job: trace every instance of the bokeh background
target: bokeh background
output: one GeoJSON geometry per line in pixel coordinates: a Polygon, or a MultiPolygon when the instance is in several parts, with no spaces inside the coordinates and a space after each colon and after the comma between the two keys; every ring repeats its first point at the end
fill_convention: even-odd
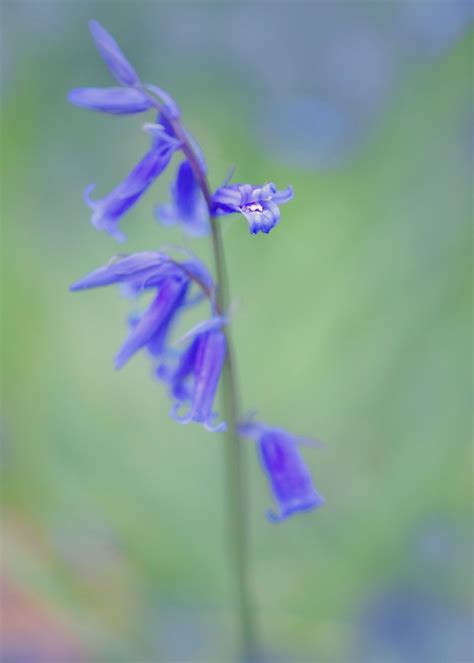
{"type": "MultiPolygon", "coordinates": [[[[472,660],[471,503],[470,225],[473,130],[471,5],[458,0],[389,2],[66,2],[2,0],[3,165],[3,351],[2,662],[9,663],[231,661],[236,650],[222,439],[195,426],[181,427],[170,420],[164,390],[151,379],[148,359],[141,355],[117,374],[112,359],[124,337],[131,304],[109,289],[72,295],[67,285],[124,248],[91,227],[81,191],[92,181],[102,196],[126,175],[147,148],[141,117],[107,117],[67,105],[68,88],[112,82],[89,37],[86,20],[94,16],[112,32],[142,76],[170,91],[182,106],[185,119],[207,154],[214,187],[234,162],[237,181],[293,183],[296,199],[283,209],[282,223],[268,236],[250,237],[243,217],[226,221],[225,238],[235,309],[234,328],[244,406],[271,424],[324,441],[322,449],[304,451],[318,488],[328,501],[323,509],[274,527],[263,518],[271,499],[251,443],[246,446],[250,483],[253,588],[261,637],[268,661],[465,663],[472,660]]],[[[152,206],[167,199],[171,170],[121,223],[129,238],[127,251],[152,249],[184,238],[154,223],[152,206]]],[[[210,256],[206,239],[185,243],[206,260],[210,256]]]]}

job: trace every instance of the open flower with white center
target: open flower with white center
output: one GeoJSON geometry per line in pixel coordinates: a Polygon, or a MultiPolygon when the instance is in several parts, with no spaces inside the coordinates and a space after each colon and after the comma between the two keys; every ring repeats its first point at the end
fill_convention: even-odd
{"type": "Polygon", "coordinates": [[[224,215],[239,212],[243,214],[248,221],[250,233],[255,235],[259,232],[268,233],[278,224],[280,217],[279,205],[287,202],[293,198],[293,190],[291,186],[284,190],[278,191],[273,183],[267,183],[262,186],[255,186],[248,184],[235,184],[221,186],[213,195],[215,215],[224,215]]]}

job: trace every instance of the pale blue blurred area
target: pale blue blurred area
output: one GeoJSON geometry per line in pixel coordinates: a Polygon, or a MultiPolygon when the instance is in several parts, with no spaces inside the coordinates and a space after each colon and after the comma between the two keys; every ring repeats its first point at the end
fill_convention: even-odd
{"type": "MultiPolygon", "coordinates": [[[[356,663],[466,663],[472,660],[472,424],[471,313],[472,125],[472,5],[466,2],[90,2],[6,1],[2,4],[3,324],[3,502],[2,537],[5,628],[3,662],[228,661],[235,648],[222,439],[193,426],[180,427],[167,417],[169,405],[161,386],[152,380],[146,356],[115,372],[112,360],[124,337],[131,303],[112,290],[70,294],[68,284],[124,249],[91,227],[81,191],[95,181],[97,196],[105,195],[148,149],[141,118],[110,118],[68,106],[65,95],[71,86],[112,84],[87,32],[87,20],[94,16],[112,32],[141,75],[173,93],[183,108],[184,118],[206,152],[212,184],[217,186],[235,162],[237,181],[292,183],[296,198],[282,209],[282,222],[268,237],[248,235],[244,218],[226,219],[224,234],[234,301],[234,325],[243,403],[271,424],[324,441],[323,448],[303,450],[326,507],[274,527],[263,518],[271,499],[250,442],[246,450],[250,479],[253,585],[259,626],[268,661],[356,663]]],[[[151,216],[155,203],[166,201],[173,168],[123,221],[129,252],[183,241],[179,232],[161,228],[151,216]]],[[[205,260],[211,256],[206,240],[185,240],[205,260]]]]}

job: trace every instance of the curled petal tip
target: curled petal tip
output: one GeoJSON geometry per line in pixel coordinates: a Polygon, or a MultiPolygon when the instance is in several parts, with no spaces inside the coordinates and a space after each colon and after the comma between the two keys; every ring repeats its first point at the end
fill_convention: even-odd
{"type": "Polygon", "coordinates": [[[186,414],[182,415],[179,414],[179,410],[183,404],[179,402],[175,403],[170,411],[169,416],[173,419],[178,423],[183,424],[189,424],[192,420],[192,411],[186,414]]]}
{"type": "Polygon", "coordinates": [[[95,188],[97,186],[94,184],[89,184],[85,189],[83,193],[83,198],[86,203],[89,207],[93,209],[95,207],[96,203],[95,201],[91,199],[90,195],[95,188]]]}
{"type": "Polygon", "coordinates": [[[214,425],[204,424],[204,428],[210,432],[224,432],[228,429],[227,428],[226,422],[221,422],[220,424],[214,425]]]}
{"type": "Polygon", "coordinates": [[[315,493],[313,497],[305,503],[305,502],[293,505],[283,509],[279,514],[269,510],[266,514],[268,521],[274,523],[279,523],[298,513],[303,513],[319,508],[325,504],[325,500],[319,493],[315,493]]]}
{"type": "Polygon", "coordinates": [[[117,229],[116,230],[110,231],[108,232],[111,236],[117,243],[122,244],[126,242],[127,236],[125,233],[117,229]]]}
{"type": "Polygon", "coordinates": [[[277,204],[282,204],[288,202],[293,199],[294,195],[293,187],[290,184],[287,188],[281,191],[277,191],[273,197],[274,202],[277,204]]]}

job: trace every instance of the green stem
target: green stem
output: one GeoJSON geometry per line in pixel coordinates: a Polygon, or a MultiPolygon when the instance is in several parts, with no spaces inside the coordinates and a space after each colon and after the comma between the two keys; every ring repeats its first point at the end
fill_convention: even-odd
{"type": "MultiPolygon", "coordinates": [[[[226,433],[225,458],[227,476],[229,503],[229,525],[231,532],[232,550],[235,560],[237,579],[238,604],[241,634],[243,661],[253,661],[256,657],[256,643],[254,622],[250,596],[248,523],[247,518],[248,511],[247,504],[248,496],[244,450],[237,432],[237,427],[240,417],[240,406],[236,379],[234,351],[229,327],[227,326],[226,334],[227,344],[227,357],[223,368],[222,385],[224,416],[229,428],[226,433]]],[[[219,287],[222,293],[222,303],[228,307],[228,281],[220,226],[215,219],[211,219],[215,262],[219,287]]]]}
{"type": "MultiPolygon", "coordinates": [[[[227,345],[227,352],[222,375],[222,386],[224,417],[227,423],[225,454],[228,490],[230,539],[235,568],[237,589],[237,605],[238,609],[242,660],[248,663],[257,659],[257,649],[254,617],[250,597],[248,524],[247,519],[247,501],[248,495],[244,451],[237,430],[238,423],[240,419],[240,406],[237,382],[234,351],[229,324],[223,327],[227,345]]],[[[204,195],[209,211],[217,287],[216,306],[218,314],[225,314],[228,310],[230,297],[221,227],[213,213],[212,206],[212,193],[206,176],[179,120],[173,119],[171,122],[176,136],[181,142],[182,150],[191,166],[204,195]]]]}

